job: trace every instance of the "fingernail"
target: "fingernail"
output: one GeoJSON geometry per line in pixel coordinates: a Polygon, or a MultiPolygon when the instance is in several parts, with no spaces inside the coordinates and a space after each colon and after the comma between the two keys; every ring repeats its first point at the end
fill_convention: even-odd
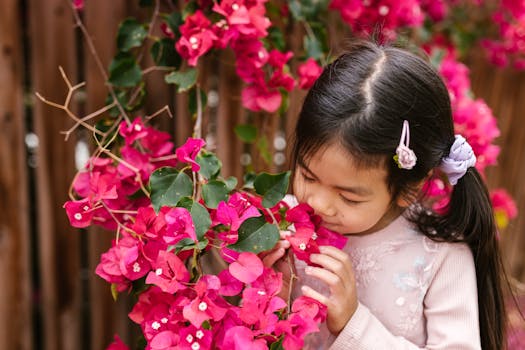
{"type": "Polygon", "coordinates": [[[309,266],[305,267],[305,273],[307,274],[311,274],[312,270],[313,269],[309,266]]]}

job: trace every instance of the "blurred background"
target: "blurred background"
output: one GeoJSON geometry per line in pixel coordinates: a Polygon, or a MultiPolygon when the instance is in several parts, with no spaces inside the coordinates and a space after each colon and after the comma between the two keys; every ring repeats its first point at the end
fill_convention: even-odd
{"type": "MultiPolygon", "coordinates": [[[[79,167],[89,154],[92,135],[87,130],[75,129],[65,136],[75,123],[61,106],[70,97],[70,109],[77,115],[86,115],[105,106],[107,95],[106,80],[99,67],[108,67],[116,52],[116,37],[120,22],[129,15],[146,22],[151,14],[138,1],[112,0],[87,0],[79,15],[85,25],[93,47],[86,41],[86,35],[77,24],[69,0],[0,0],[0,275],[3,281],[0,285],[0,349],[57,349],[103,349],[111,342],[115,332],[130,343],[138,333],[127,318],[130,300],[123,295],[113,302],[109,285],[93,273],[101,255],[110,245],[113,234],[97,229],[78,230],[71,227],[62,205],[68,198],[69,186],[79,167]],[[86,81],[86,87],[69,97],[67,82],[73,85],[86,81]],[[60,108],[53,107],[36,99],[36,91],[60,108]],[[63,67],[64,77],[58,68],[63,67]]],[[[273,118],[247,112],[240,99],[243,83],[236,77],[233,52],[225,50],[210,57],[203,57],[199,62],[201,86],[208,92],[205,127],[206,141],[223,162],[223,174],[241,177],[247,166],[257,169],[281,170],[286,168],[290,132],[304,92],[297,89],[289,92],[287,109],[273,118]],[[234,131],[235,125],[248,122],[269,135],[265,155],[239,139],[234,131]]],[[[525,211],[525,120],[525,73],[518,64],[498,67],[480,44],[474,44],[462,53],[461,60],[470,71],[471,90],[475,98],[484,100],[496,118],[500,134],[494,143],[502,149],[496,165],[487,167],[484,174],[490,189],[505,189],[514,200],[519,214],[525,211]]],[[[182,144],[192,132],[193,125],[187,105],[188,96],[165,84],[162,71],[153,71],[143,77],[149,94],[135,114],[150,115],[167,106],[175,117],[162,116],[155,120],[158,126],[173,135],[175,144],[182,144]]],[[[525,281],[525,217],[520,214],[511,220],[508,214],[500,219],[500,236],[504,259],[513,283],[519,292],[525,281]]],[[[288,23],[284,37],[290,48],[299,48],[305,28],[288,23]]],[[[348,36],[348,29],[336,24],[329,31],[331,47],[336,51],[348,36]]],[[[455,18],[465,26],[482,24],[459,12],[455,18]]],[[[519,325],[524,322],[516,314],[511,314],[511,321],[519,325]]],[[[293,11],[297,1],[281,1],[293,11]]],[[[341,23],[339,14],[332,13],[333,23],[341,23]]],[[[176,1],[169,4],[168,11],[176,8],[176,1]]],[[[515,350],[525,345],[516,340],[515,350]]],[[[522,41],[525,36],[525,26],[521,26],[522,41]]],[[[146,56],[144,62],[153,64],[146,56]]]]}

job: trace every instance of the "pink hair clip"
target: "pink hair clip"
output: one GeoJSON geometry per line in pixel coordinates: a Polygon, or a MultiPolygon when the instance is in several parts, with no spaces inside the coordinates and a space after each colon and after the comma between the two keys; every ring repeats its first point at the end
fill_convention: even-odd
{"type": "Polygon", "coordinates": [[[404,119],[402,132],[399,145],[396,150],[396,154],[393,158],[397,164],[399,168],[409,170],[413,168],[416,164],[417,158],[413,150],[409,148],[410,135],[409,122],[404,119]]]}

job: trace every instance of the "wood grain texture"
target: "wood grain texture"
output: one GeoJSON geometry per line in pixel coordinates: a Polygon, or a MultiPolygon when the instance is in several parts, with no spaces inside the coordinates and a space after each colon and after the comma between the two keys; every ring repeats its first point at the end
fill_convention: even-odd
{"type": "Polygon", "coordinates": [[[30,248],[28,217],[28,191],[25,148],[24,142],[25,128],[23,106],[23,74],[24,70],[22,56],[21,29],[18,25],[21,16],[18,1],[14,0],[2,1],[2,10],[0,14],[0,91],[0,214],[0,273],[5,282],[0,290],[0,349],[15,349],[28,350],[33,349],[31,306],[32,307],[30,260],[29,252],[30,248]]]}

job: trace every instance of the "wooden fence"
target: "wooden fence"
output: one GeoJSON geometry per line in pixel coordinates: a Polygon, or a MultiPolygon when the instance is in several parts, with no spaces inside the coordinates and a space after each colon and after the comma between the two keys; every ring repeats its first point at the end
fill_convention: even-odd
{"type": "MultiPolygon", "coordinates": [[[[100,256],[110,245],[111,234],[97,230],[81,232],[69,226],[62,204],[66,201],[69,184],[75,173],[75,147],[77,140],[90,136],[79,132],[66,142],[59,133],[71,127],[72,121],[61,111],[36,101],[34,92],[41,92],[47,99],[61,103],[68,91],[57,68],[61,65],[71,82],[87,81],[85,97],[73,100],[72,108],[84,115],[103,106],[107,91],[101,74],[85,42],[74,27],[68,0],[0,0],[0,140],[0,273],[4,281],[0,289],[0,349],[88,350],[105,348],[116,332],[128,343],[138,332],[127,319],[128,301],[125,296],[113,303],[108,284],[93,274],[100,256]]],[[[491,187],[506,187],[516,200],[521,211],[525,211],[525,183],[521,177],[525,172],[525,129],[522,125],[520,112],[525,109],[525,74],[494,68],[478,57],[471,60],[473,89],[477,96],[485,99],[499,118],[502,152],[499,166],[489,170],[487,179],[491,187]]],[[[247,119],[239,100],[241,86],[235,76],[229,52],[225,53],[200,67],[206,71],[208,88],[216,91],[220,99],[217,106],[209,109],[206,129],[215,136],[216,151],[223,162],[225,174],[240,176],[242,170],[238,165],[243,148],[233,133],[233,126],[247,119]]],[[[115,49],[115,35],[119,21],[129,15],[139,13],[134,1],[116,0],[87,0],[83,17],[103,66],[107,67],[115,49]]],[[[168,105],[177,117],[162,119],[163,128],[173,133],[176,142],[180,144],[191,133],[191,122],[185,107],[184,99],[162,83],[162,75],[154,72],[147,77],[149,95],[144,112],[148,114],[168,105]]],[[[504,254],[513,276],[525,281],[525,262],[523,253],[525,246],[525,216],[520,215],[502,235],[504,254]]],[[[301,96],[294,92],[288,118],[255,119],[260,128],[284,128],[285,136],[293,124],[301,96]]]]}

